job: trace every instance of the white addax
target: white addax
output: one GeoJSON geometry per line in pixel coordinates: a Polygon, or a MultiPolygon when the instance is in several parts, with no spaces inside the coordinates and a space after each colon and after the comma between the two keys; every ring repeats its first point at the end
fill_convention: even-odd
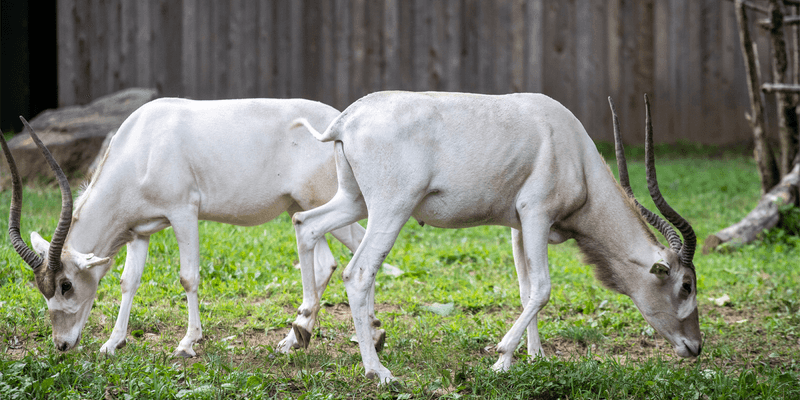
{"type": "MultiPolygon", "coordinates": [[[[263,99],[204,101],[164,98],[145,104],[125,120],[112,140],[102,162],[72,212],[72,195],[67,180],[58,165],[27,123],[31,135],[56,173],[62,190],[62,208],[60,221],[50,244],[35,232],[31,234],[32,252],[21,238],[19,230],[22,190],[13,160],[4,140],[3,147],[14,179],[9,232],[14,247],[35,273],[38,287],[46,300],[53,329],[53,339],[58,350],[66,351],[77,345],[90,312],[100,279],[109,271],[120,248],[127,243],[127,254],[121,280],[122,298],[118,317],[112,335],[100,350],[110,354],[125,344],[130,309],[143,272],[151,234],[172,226],[178,242],[180,257],[180,281],[187,294],[188,330],[173,354],[194,357],[192,346],[202,338],[198,304],[199,266],[199,244],[198,219],[248,226],[262,224],[287,211],[291,213],[320,206],[336,193],[336,176],[332,145],[318,142],[305,131],[287,129],[294,118],[305,117],[317,126],[327,126],[339,113],[336,109],[318,102],[296,99],[287,100],[263,99]]],[[[316,285],[321,295],[336,265],[325,239],[321,236],[307,262],[320,280],[316,285]]],[[[354,252],[365,232],[357,223],[331,233],[354,252]]],[[[293,331],[281,344],[283,352],[296,345],[293,331]]]]}
{"type": "Polygon", "coordinates": [[[314,245],[325,233],[369,216],[365,236],[343,274],[366,375],[387,383],[395,378],[380,362],[373,344],[377,319],[371,314],[375,276],[405,222],[412,217],[425,224],[448,229],[490,224],[510,226],[514,258],[524,310],[496,348],[500,356],[493,368],[504,371],[510,367],[513,353],[527,327],[529,354],[534,357],[543,354],[537,327],[537,314],[548,301],[551,289],[546,247],[573,237],[604,285],[631,297],[647,321],[672,344],[679,356],[698,356],[702,345],[696,301],[696,276],[692,261],[696,239],[689,224],[668,206],[658,191],[653,164],[651,128],[647,133],[647,173],[651,194],[662,213],[683,234],[684,244],[669,224],[634,201],[628,182],[621,145],[617,140],[622,188],[616,181],[580,122],[567,108],[541,94],[516,94],[497,96],[451,93],[378,92],[364,97],[351,105],[320,134],[312,121],[298,120],[294,126],[305,125],[321,142],[334,141],[339,189],[331,201],[321,207],[293,215],[304,287],[303,302],[293,326],[300,344],[306,347],[320,306],[314,269],[309,267],[314,245]],[[645,223],[645,218],[667,236],[671,247],[660,245],[645,223]]]}

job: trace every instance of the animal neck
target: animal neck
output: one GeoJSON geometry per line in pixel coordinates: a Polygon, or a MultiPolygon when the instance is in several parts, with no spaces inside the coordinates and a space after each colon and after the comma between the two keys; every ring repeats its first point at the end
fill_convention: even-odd
{"type": "Polygon", "coordinates": [[[602,176],[596,176],[587,181],[595,183],[589,187],[588,201],[581,210],[579,218],[581,222],[576,232],[575,239],[585,258],[585,262],[594,266],[597,278],[606,286],[621,293],[630,295],[637,290],[640,275],[649,271],[649,267],[659,259],[663,246],[658,242],[633,204],[627,197],[609,172],[602,176]]]}
{"type": "Polygon", "coordinates": [[[65,244],[73,250],[86,254],[91,253],[99,257],[114,257],[121,247],[132,239],[129,225],[126,220],[122,204],[115,197],[101,196],[96,193],[85,193],[86,198],[79,201],[80,206],[74,212],[71,227],[65,244]],[[103,198],[103,201],[97,201],[97,198],[103,198]]]}

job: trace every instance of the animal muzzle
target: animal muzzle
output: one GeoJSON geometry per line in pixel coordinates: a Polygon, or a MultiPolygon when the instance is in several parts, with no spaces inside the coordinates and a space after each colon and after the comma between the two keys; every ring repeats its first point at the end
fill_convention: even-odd
{"type": "Polygon", "coordinates": [[[702,342],[698,341],[690,341],[684,340],[678,345],[674,346],[674,349],[677,355],[681,357],[688,358],[692,357],[693,358],[699,356],[702,350],[702,342]]]}
{"type": "Polygon", "coordinates": [[[77,346],[81,339],[81,333],[79,333],[76,338],[72,339],[66,339],[60,336],[56,336],[54,335],[53,339],[55,346],[59,351],[64,352],[71,350],[77,346]]]}

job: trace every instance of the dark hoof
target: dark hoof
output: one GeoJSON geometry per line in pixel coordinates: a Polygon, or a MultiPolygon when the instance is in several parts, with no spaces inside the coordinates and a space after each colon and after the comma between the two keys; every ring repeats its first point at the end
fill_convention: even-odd
{"type": "Polygon", "coordinates": [[[294,348],[302,348],[306,349],[310,343],[311,333],[304,328],[293,323],[292,326],[295,336],[297,340],[296,347],[294,348]]]}

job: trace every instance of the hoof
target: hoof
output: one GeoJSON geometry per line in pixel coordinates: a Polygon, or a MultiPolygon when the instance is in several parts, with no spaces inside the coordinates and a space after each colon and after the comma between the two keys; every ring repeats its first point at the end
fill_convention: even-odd
{"type": "Polygon", "coordinates": [[[171,354],[175,357],[188,358],[192,358],[196,357],[196,353],[192,350],[190,348],[187,352],[187,350],[179,349],[177,349],[171,354]]]}
{"type": "Polygon", "coordinates": [[[377,340],[376,339],[374,345],[376,352],[380,352],[383,350],[385,342],[386,336],[385,330],[382,329],[377,331],[379,334],[377,340]]]}
{"type": "Polygon", "coordinates": [[[292,323],[292,328],[294,332],[297,342],[292,346],[295,348],[302,348],[306,349],[310,343],[311,333],[301,326],[295,323],[292,323]]]}
{"type": "Polygon", "coordinates": [[[396,381],[396,379],[388,369],[383,368],[380,371],[372,370],[367,371],[365,375],[367,379],[379,379],[379,385],[389,384],[396,381]]]}

